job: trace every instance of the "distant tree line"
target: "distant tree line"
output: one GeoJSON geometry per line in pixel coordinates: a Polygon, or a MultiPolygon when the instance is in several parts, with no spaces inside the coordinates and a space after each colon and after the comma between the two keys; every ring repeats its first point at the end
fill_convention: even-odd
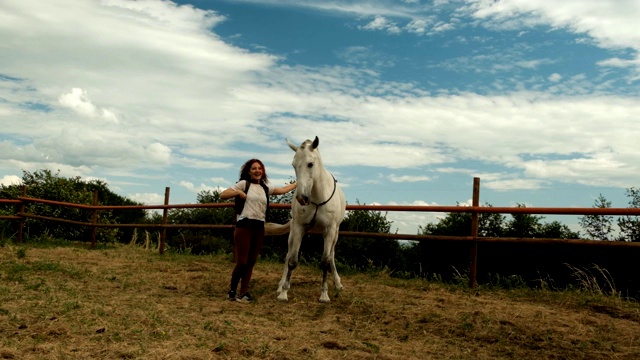
{"type": "MultiPolygon", "coordinates": [[[[422,276],[425,268],[425,254],[431,252],[425,242],[403,242],[387,239],[345,237],[338,242],[336,257],[338,263],[343,267],[359,270],[387,268],[399,276],[422,276]]],[[[33,172],[23,171],[22,184],[27,185],[29,197],[92,205],[94,191],[98,191],[100,205],[141,205],[136,202],[116,194],[101,180],[84,180],[79,177],[66,178],[47,170],[33,172]]],[[[570,239],[581,238],[580,233],[557,221],[544,222],[544,217],[527,214],[490,214],[484,213],[479,215],[479,235],[485,237],[505,237],[570,239]]],[[[168,229],[167,244],[170,250],[200,254],[231,251],[232,232],[226,229],[168,229]]],[[[622,216],[617,219],[618,232],[614,230],[614,220],[613,216],[587,215],[580,217],[580,224],[589,239],[628,241],[640,241],[640,222],[635,216],[622,216]]],[[[91,228],[62,223],[30,219],[25,220],[25,236],[28,241],[45,237],[75,241],[88,241],[91,228]]],[[[172,224],[233,224],[235,220],[234,209],[230,208],[215,208],[171,209],[168,213],[168,221],[172,224]]],[[[390,233],[392,222],[387,219],[387,214],[379,211],[348,211],[339,230],[357,232],[390,233]]],[[[471,227],[471,214],[455,212],[446,214],[434,223],[419,225],[418,234],[431,235],[469,236],[471,227]]],[[[100,223],[160,223],[163,217],[155,211],[135,210],[98,211],[100,223]]],[[[98,228],[98,241],[104,243],[128,243],[146,238],[157,242],[158,231],[109,228],[98,228]]],[[[90,211],[45,204],[28,203],[26,212],[77,221],[90,222],[92,215],[90,211]]],[[[322,251],[322,242],[319,235],[305,235],[300,254],[301,261],[311,263],[319,261],[322,251]]],[[[266,238],[262,257],[283,260],[287,250],[287,235],[266,238]]],[[[218,191],[205,190],[197,194],[196,202],[201,204],[223,202],[218,191]]],[[[267,222],[285,223],[290,217],[290,210],[272,209],[268,213],[267,222]]],[[[21,195],[22,185],[0,185],[0,198],[16,198],[21,195]]],[[[15,236],[17,226],[15,221],[0,221],[0,237],[6,239],[15,236]]],[[[631,187],[625,194],[630,198],[629,207],[640,207],[640,190],[631,187]]],[[[611,203],[601,194],[594,203],[594,207],[601,208],[611,207],[611,203]]],[[[289,193],[281,196],[272,197],[272,203],[290,203],[293,195],[289,193]]],[[[0,214],[15,214],[15,206],[0,206],[0,214]]]]}

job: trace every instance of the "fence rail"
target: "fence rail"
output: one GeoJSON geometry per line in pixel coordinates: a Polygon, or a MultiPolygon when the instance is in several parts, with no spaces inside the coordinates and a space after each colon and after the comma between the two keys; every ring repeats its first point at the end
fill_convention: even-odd
{"type": "MultiPolygon", "coordinates": [[[[197,224],[168,224],[168,209],[205,208],[218,208],[233,207],[234,203],[180,204],[169,204],[170,187],[165,188],[165,200],[163,205],[126,205],[122,206],[98,205],[97,192],[94,192],[93,205],[79,204],[26,197],[27,188],[23,187],[22,195],[15,199],[0,199],[0,205],[14,205],[20,208],[15,215],[0,215],[0,220],[12,220],[19,221],[18,241],[22,243],[24,222],[26,218],[56,222],[92,228],[91,247],[96,247],[96,228],[137,228],[156,229],[161,230],[159,248],[160,254],[164,252],[166,236],[166,229],[184,228],[197,229],[234,229],[235,225],[197,224]],[[162,224],[106,224],[98,222],[97,212],[109,210],[163,210],[162,224]],[[87,222],[30,214],[25,211],[25,203],[37,203],[74,208],[92,211],[92,222],[87,222]]],[[[373,233],[365,232],[340,231],[341,237],[352,237],[420,241],[461,241],[470,243],[469,286],[476,287],[477,243],[509,243],[532,244],[562,244],[588,246],[619,247],[640,248],[640,243],[575,239],[494,237],[478,237],[478,215],[484,213],[523,214],[586,215],[623,215],[640,216],[640,208],[561,208],[539,207],[493,207],[479,206],[480,179],[474,177],[472,206],[418,206],[396,205],[347,205],[346,210],[420,212],[457,213],[469,213],[473,216],[469,236],[449,236],[373,233]]],[[[270,208],[279,209],[291,209],[291,204],[270,204],[270,208]]]]}
{"type": "MultiPolygon", "coordinates": [[[[10,204],[19,205],[23,202],[21,200],[9,199],[0,199],[0,204],[10,204]]],[[[18,215],[0,215],[0,220],[21,220],[22,218],[18,215]]]]}

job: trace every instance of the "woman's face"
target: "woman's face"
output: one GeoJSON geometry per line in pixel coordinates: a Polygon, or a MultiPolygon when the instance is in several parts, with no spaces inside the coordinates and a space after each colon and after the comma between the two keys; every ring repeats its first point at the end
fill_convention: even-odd
{"type": "Polygon", "coordinates": [[[253,162],[251,166],[249,173],[251,177],[251,179],[255,181],[259,181],[262,178],[263,170],[262,166],[257,162],[253,162]]]}

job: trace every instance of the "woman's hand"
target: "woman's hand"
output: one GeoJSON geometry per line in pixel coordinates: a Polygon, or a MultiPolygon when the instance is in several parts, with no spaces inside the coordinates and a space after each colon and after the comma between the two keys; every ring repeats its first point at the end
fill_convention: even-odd
{"type": "Polygon", "coordinates": [[[282,195],[287,193],[293,190],[297,187],[297,183],[295,182],[280,188],[275,188],[272,194],[273,195],[282,195]]]}

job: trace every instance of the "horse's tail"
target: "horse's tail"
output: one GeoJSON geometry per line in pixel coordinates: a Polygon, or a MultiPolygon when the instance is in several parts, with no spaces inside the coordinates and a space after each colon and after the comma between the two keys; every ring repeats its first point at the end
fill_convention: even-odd
{"type": "Polygon", "coordinates": [[[284,224],[280,224],[268,222],[265,223],[265,235],[283,235],[289,233],[290,231],[291,220],[284,224]]]}

